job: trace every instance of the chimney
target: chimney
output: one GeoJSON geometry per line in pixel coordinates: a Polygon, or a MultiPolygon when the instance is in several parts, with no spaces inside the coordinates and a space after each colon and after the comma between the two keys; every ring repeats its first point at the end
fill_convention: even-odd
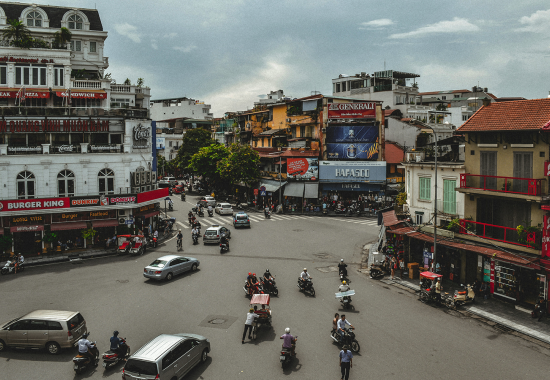
{"type": "Polygon", "coordinates": [[[492,101],[488,98],[484,98],[483,101],[483,106],[486,107],[490,106],[491,102],[492,101]]]}

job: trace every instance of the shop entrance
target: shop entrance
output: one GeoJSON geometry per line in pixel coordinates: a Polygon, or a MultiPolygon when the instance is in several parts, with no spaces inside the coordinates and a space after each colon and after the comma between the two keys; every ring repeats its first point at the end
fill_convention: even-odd
{"type": "Polygon", "coordinates": [[[41,232],[18,232],[13,234],[14,238],[14,253],[35,254],[42,251],[41,246],[41,232]]]}

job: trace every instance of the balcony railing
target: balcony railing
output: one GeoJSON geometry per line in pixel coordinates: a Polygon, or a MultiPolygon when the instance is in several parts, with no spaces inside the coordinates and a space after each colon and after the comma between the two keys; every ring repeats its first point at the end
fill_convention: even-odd
{"type": "Polygon", "coordinates": [[[519,236],[518,231],[514,228],[507,227],[484,223],[464,219],[460,219],[460,228],[459,233],[464,234],[468,234],[468,231],[474,233],[479,237],[483,238],[507,243],[532,248],[539,249],[542,241],[542,236],[540,232],[526,232],[524,236],[519,236]]]}
{"type": "Polygon", "coordinates": [[[80,88],[95,89],[99,89],[103,88],[102,83],[101,81],[97,80],[74,80],[73,84],[73,88],[80,88]]]}
{"type": "Polygon", "coordinates": [[[546,181],[542,179],[524,178],[482,175],[466,174],[461,174],[460,184],[460,188],[464,189],[468,188],[499,192],[536,196],[540,196],[546,194],[546,181]]]}

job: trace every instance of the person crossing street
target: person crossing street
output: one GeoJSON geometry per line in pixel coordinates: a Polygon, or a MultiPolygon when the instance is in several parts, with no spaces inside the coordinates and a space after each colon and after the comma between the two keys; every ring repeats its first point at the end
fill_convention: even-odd
{"type": "Polygon", "coordinates": [[[247,331],[248,329],[248,339],[252,339],[251,335],[252,331],[252,325],[255,319],[259,317],[259,315],[255,313],[253,308],[250,308],[249,313],[247,313],[245,324],[244,331],[243,330],[242,344],[244,344],[244,340],[246,336],[247,331]]]}
{"type": "Polygon", "coordinates": [[[348,380],[349,378],[350,370],[352,367],[352,361],[353,355],[348,346],[344,345],[342,350],[340,351],[339,356],[339,364],[341,371],[341,380],[348,380]]]}

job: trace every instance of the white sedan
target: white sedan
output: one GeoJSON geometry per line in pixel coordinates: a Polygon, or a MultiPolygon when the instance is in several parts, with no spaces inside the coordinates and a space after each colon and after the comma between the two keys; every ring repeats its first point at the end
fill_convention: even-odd
{"type": "Polygon", "coordinates": [[[215,208],[215,212],[219,214],[220,215],[227,215],[227,214],[231,215],[233,214],[233,210],[231,205],[228,203],[218,203],[215,208]]]}

